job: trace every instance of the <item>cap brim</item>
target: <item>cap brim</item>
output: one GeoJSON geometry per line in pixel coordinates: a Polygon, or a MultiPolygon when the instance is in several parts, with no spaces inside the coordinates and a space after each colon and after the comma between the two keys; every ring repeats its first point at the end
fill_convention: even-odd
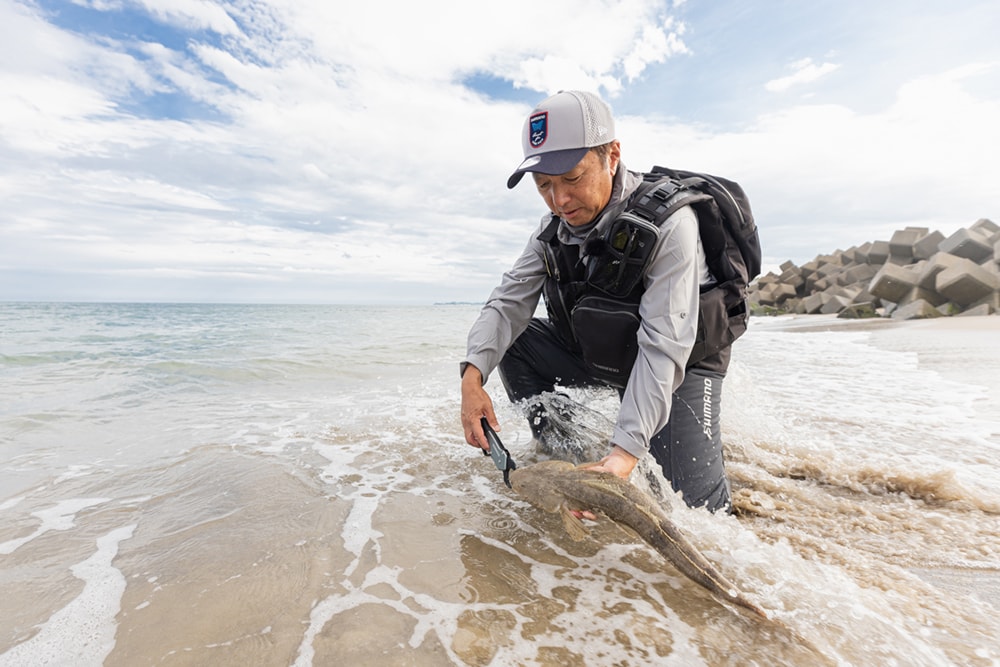
{"type": "Polygon", "coordinates": [[[579,148],[547,152],[527,157],[508,179],[507,186],[510,190],[517,185],[525,173],[534,172],[552,175],[565,173],[573,169],[583,158],[590,149],[586,148],[579,148]]]}

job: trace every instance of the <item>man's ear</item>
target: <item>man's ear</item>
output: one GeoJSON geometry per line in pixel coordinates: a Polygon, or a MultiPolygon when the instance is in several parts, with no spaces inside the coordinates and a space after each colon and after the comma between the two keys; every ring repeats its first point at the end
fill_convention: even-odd
{"type": "Polygon", "coordinates": [[[621,154],[621,148],[619,140],[614,140],[611,145],[608,154],[608,164],[610,169],[610,173],[614,176],[617,172],[617,169],[620,162],[621,154]]]}

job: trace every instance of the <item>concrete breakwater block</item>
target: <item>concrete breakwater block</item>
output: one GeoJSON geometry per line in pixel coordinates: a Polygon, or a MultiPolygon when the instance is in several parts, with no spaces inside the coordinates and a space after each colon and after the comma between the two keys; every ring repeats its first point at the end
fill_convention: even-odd
{"type": "Polygon", "coordinates": [[[789,260],[780,265],[781,272],[761,276],[750,288],[749,300],[754,314],[785,313],[835,313],[844,317],[888,316],[909,319],[963,314],[992,315],[1000,311],[1000,225],[983,218],[949,236],[921,227],[907,227],[894,233],[889,241],[872,241],[848,249],[820,255],[799,267],[789,260]]]}
{"type": "Polygon", "coordinates": [[[946,239],[941,232],[935,230],[921,238],[913,245],[913,254],[915,259],[930,259],[939,249],[940,243],[946,239]]]}
{"type": "Polygon", "coordinates": [[[993,249],[990,239],[976,231],[969,229],[960,229],[939,244],[939,250],[955,256],[967,259],[977,263],[985,260],[993,254],[993,249]]]}
{"type": "Polygon", "coordinates": [[[917,285],[918,275],[912,270],[904,266],[887,263],[875,274],[868,288],[870,294],[885,300],[898,303],[909,292],[917,285]]]}
{"type": "Polygon", "coordinates": [[[907,227],[906,229],[896,231],[889,242],[890,257],[901,263],[909,263],[914,257],[914,247],[917,241],[928,235],[929,230],[925,228],[921,228],[907,227]]]}
{"type": "Polygon", "coordinates": [[[1000,289],[1000,279],[995,275],[966,259],[965,262],[945,270],[937,275],[936,284],[937,292],[948,299],[960,305],[967,306],[975,304],[1000,289]]]}

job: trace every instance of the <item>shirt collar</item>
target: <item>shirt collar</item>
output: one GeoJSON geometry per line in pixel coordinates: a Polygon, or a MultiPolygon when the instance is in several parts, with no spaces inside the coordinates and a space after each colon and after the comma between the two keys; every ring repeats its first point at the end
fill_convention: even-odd
{"type": "Polygon", "coordinates": [[[597,229],[603,229],[609,221],[617,217],[626,206],[630,197],[641,181],[641,175],[627,170],[621,160],[613,178],[612,190],[608,203],[592,222],[582,226],[575,227],[562,220],[557,231],[558,238],[561,242],[571,244],[581,244],[597,229]]]}

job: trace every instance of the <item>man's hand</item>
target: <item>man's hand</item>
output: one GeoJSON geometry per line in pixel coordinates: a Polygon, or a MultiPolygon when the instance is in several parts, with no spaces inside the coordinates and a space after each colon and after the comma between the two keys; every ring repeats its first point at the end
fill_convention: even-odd
{"type": "Polygon", "coordinates": [[[461,411],[461,419],[467,443],[473,446],[479,447],[485,451],[489,450],[488,442],[479,420],[485,416],[490,425],[494,430],[499,431],[500,427],[493,408],[492,401],[488,394],[483,388],[482,373],[474,366],[469,364],[462,376],[461,387],[462,398],[461,411]]]}
{"type": "Polygon", "coordinates": [[[627,480],[637,464],[638,459],[627,451],[616,445],[614,445],[611,452],[597,463],[588,464],[584,466],[587,470],[604,472],[608,472],[627,480]]]}
{"type": "MultiPolygon", "coordinates": [[[[639,459],[615,444],[611,452],[598,462],[580,466],[586,470],[597,472],[607,472],[628,480],[639,459]]],[[[578,518],[585,518],[591,520],[596,520],[596,515],[587,510],[571,512],[578,518]]]]}

